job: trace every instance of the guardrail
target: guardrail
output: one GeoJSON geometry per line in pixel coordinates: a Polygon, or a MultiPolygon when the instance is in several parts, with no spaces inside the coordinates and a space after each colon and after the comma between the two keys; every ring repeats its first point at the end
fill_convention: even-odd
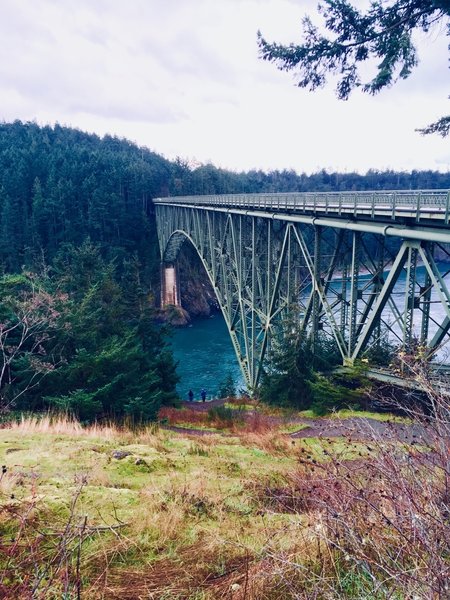
{"type": "Polygon", "coordinates": [[[410,190],[404,191],[333,192],[319,193],[280,193],[185,196],[158,198],[153,201],[158,204],[182,204],[196,206],[215,206],[267,210],[274,212],[280,211],[328,214],[342,216],[361,215],[372,218],[381,216],[389,219],[404,218],[413,219],[417,222],[424,220],[436,220],[447,225],[450,221],[450,190],[410,190]]]}

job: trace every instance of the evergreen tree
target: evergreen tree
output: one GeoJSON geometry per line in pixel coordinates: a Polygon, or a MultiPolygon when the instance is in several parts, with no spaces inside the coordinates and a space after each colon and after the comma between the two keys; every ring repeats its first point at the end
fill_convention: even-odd
{"type": "Polygon", "coordinates": [[[281,342],[274,347],[268,360],[268,364],[264,371],[259,392],[262,401],[281,406],[293,406],[299,409],[304,409],[309,407],[312,401],[311,383],[314,379],[314,374],[312,366],[312,354],[309,344],[304,336],[300,335],[296,329],[287,325],[281,342]]]}
{"type": "Polygon", "coordinates": [[[61,338],[66,362],[50,376],[41,392],[50,405],[70,410],[83,419],[104,416],[121,417],[127,414],[140,419],[154,418],[161,404],[175,403],[177,399],[175,388],[177,380],[173,358],[166,345],[165,334],[137,305],[130,305],[129,298],[130,280],[124,280],[125,288],[121,288],[116,276],[116,269],[114,263],[107,263],[101,256],[98,246],[87,240],[79,249],[69,245],[61,251],[55,265],[55,280],[59,277],[58,286],[69,294],[68,304],[69,308],[61,338]]]}
{"type": "MultiPolygon", "coordinates": [[[[354,87],[373,94],[401,79],[407,78],[419,62],[413,40],[415,30],[428,32],[435,23],[442,22],[444,31],[450,36],[450,6],[448,0],[395,0],[388,2],[372,0],[366,10],[362,11],[347,0],[323,0],[318,7],[325,20],[326,35],[313,24],[309,16],[303,18],[304,38],[303,43],[286,45],[268,43],[258,31],[258,42],[262,59],[275,63],[281,70],[294,71],[298,75],[297,86],[314,90],[326,84],[328,75],[338,75],[337,91],[338,98],[347,99],[354,87]],[[370,81],[364,82],[361,77],[367,72],[360,68],[360,63],[364,63],[370,58],[375,58],[378,62],[376,74],[370,81]]],[[[425,133],[438,133],[445,137],[450,131],[450,116],[446,116],[421,131],[425,133]]]]}
{"type": "Polygon", "coordinates": [[[218,393],[219,398],[236,398],[236,386],[233,378],[231,373],[229,372],[223,381],[220,383],[218,393]]]}

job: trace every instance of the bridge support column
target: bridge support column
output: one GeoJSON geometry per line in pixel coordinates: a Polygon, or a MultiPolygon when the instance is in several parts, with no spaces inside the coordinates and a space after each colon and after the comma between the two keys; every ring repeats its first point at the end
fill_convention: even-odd
{"type": "Polygon", "coordinates": [[[179,289],[178,272],[176,265],[164,264],[161,265],[161,307],[164,308],[170,305],[177,306],[181,306],[179,289]]]}
{"type": "Polygon", "coordinates": [[[313,351],[315,355],[318,349],[319,335],[319,330],[321,327],[321,323],[320,319],[322,306],[321,303],[321,294],[322,282],[321,278],[322,268],[322,228],[318,226],[315,226],[314,233],[314,253],[313,276],[313,291],[314,295],[313,299],[312,316],[312,333],[313,351]]]}

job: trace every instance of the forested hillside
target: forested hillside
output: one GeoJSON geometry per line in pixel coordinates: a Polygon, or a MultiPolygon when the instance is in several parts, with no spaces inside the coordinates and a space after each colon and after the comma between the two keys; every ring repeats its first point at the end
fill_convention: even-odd
{"type": "Polygon", "coordinates": [[[17,122],[0,126],[0,262],[3,275],[0,281],[0,337],[3,368],[0,373],[0,408],[4,410],[56,408],[73,411],[84,420],[105,417],[153,418],[161,404],[175,402],[175,365],[166,347],[164,332],[153,325],[152,310],[159,272],[159,260],[151,201],[153,196],[167,193],[171,175],[171,164],[161,157],[128,142],[110,137],[102,138],[59,126],[46,127],[17,122]]]}
{"type": "Polygon", "coordinates": [[[450,187],[450,172],[444,173],[429,171],[396,172],[391,170],[383,171],[370,170],[364,175],[353,172],[345,173],[328,172],[324,170],[308,175],[304,173],[298,174],[294,170],[273,171],[267,172],[253,170],[243,173],[235,173],[216,168],[211,165],[203,165],[194,169],[190,168],[188,163],[177,161],[174,167],[176,176],[169,189],[173,195],[178,195],[226,193],[315,192],[346,191],[418,189],[446,189],[450,187]]]}
{"type": "Polygon", "coordinates": [[[106,258],[130,260],[133,255],[137,255],[148,278],[157,263],[156,247],[147,241],[154,238],[153,220],[149,219],[152,196],[166,195],[171,177],[171,164],[161,157],[147,150],[143,150],[128,142],[107,136],[102,138],[65,127],[40,127],[36,124],[16,122],[0,126],[0,208],[1,220],[0,243],[0,259],[4,270],[13,271],[45,260],[50,263],[64,244],[72,243],[78,245],[87,238],[100,245],[106,258]]]}
{"type": "Polygon", "coordinates": [[[25,266],[51,262],[63,245],[72,243],[78,245],[87,238],[101,247],[102,255],[108,259],[113,258],[120,265],[134,256],[138,258],[144,283],[149,286],[157,280],[159,258],[156,243],[151,201],[153,197],[186,194],[353,190],[377,189],[450,188],[450,175],[430,171],[405,173],[392,171],[382,172],[370,171],[365,175],[354,173],[329,173],[325,171],[309,175],[286,171],[233,173],[210,165],[193,166],[181,159],[171,162],[157,154],[123,139],[107,136],[103,138],[60,125],[40,127],[36,124],[16,122],[0,124],[0,264],[4,272],[16,272],[25,266]]]}
{"type": "MultiPolygon", "coordinates": [[[[420,188],[450,188],[450,175],[432,172],[347,174],[321,172],[309,175],[286,171],[234,173],[208,165],[194,166],[180,159],[172,162],[147,149],[111,136],[101,137],[58,125],[41,127],[35,123],[0,123],[0,371],[0,410],[64,408],[87,420],[109,417],[153,418],[161,405],[176,402],[176,376],[174,363],[166,344],[164,332],[154,324],[154,308],[157,303],[159,280],[159,256],[152,201],[157,196],[184,194],[420,188]]],[[[199,264],[188,269],[189,279],[199,279],[198,291],[205,287],[206,278],[199,264]]],[[[190,285],[191,296],[199,295],[190,285]]],[[[199,304],[198,312],[209,310],[199,304]]]]}

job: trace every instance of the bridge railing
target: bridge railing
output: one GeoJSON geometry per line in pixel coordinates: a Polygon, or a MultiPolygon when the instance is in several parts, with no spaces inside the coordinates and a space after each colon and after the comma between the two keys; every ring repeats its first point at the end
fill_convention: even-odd
{"type": "Polygon", "coordinates": [[[436,219],[446,224],[450,223],[450,190],[411,190],[406,191],[366,191],[362,192],[286,193],[238,194],[192,196],[181,196],[155,199],[155,203],[186,204],[196,206],[214,206],[264,210],[330,214],[342,216],[355,215],[362,215],[372,217],[381,216],[393,219],[403,217],[413,218],[417,221],[424,219],[436,219]]]}

